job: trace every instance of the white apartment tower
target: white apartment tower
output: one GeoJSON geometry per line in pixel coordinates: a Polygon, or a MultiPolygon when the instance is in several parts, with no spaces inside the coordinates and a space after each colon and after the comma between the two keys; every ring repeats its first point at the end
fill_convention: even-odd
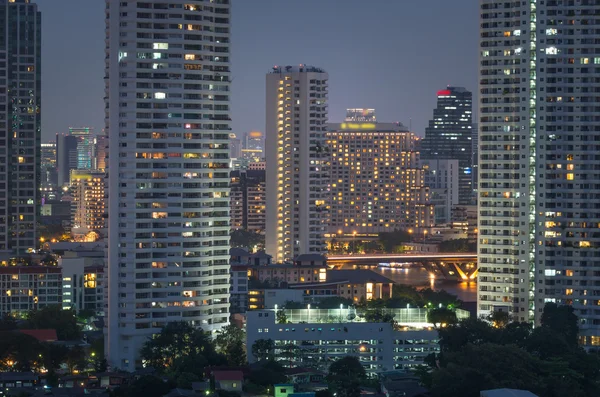
{"type": "Polygon", "coordinates": [[[266,77],[266,160],[267,164],[266,179],[267,198],[266,231],[266,251],[278,262],[291,260],[300,254],[321,253],[325,250],[324,236],[326,224],[328,178],[326,148],[328,74],[320,68],[304,65],[297,66],[275,66],[266,77]]]}
{"type": "Polygon", "coordinates": [[[106,174],[108,203],[107,280],[105,343],[108,361],[114,367],[130,371],[140,367],[139,349],[146,340],[169,322],[186,321],[211,333],[228,323],[229,292],[229,174],[230,4],[229,0],[158,0],[136,1],[106,0],[106,129],[109,144],[106,174]]]}
{"type": "Polygon", "coordinates": [[[479,243],[478,312],[485,315],[493,310],[508,310],[515,320],[538,322],[545,302],[572,305],[580,319],[581,343],[586,346],[600,345],[600,239],[600,109],[598,95],[600,91],[600,45],[597,40],[600,24],[596,16],[600,9],[600,2],[591,0],[531,0],[514,2],[481,0],[481,15],[479,125],[479,243]]]}

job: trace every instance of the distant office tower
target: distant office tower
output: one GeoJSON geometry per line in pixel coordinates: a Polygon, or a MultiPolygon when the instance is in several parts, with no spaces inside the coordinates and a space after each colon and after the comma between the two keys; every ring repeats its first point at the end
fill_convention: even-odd
{"type": "Polygon", "coordinates": [[[330,178],[331,200],[329,232],[333,234],[372,234],[400,229],[405,230],[424,231],[433,225],[433,208],[429,203],[429,189],[424,186],[424,170],[419,167],[419,153],[415,151],[415,135],[400,123],[342,123],[329,125],[327,136],[327,146],[330,153],[330,178]]]}
{"type": "Polygon", "coordinates": [[[230,150],[230,158],[233,159],[237,159],[241,158],[242,148],[242,141],[241,139],[237,137],[235,133],[231,133],[229,134],[230,140],[229,146],[230,150]]]}
{"type": "Polygon", "coordinates": [[[96,136],[95,140],[95,144],[94,169],[97,170],[105,170],[107,161],[108,149],[108,137],[103,134],[96,136]]]}
{"type": "Polygon", "coordinates": [[[243,171],[231,171],[231,217],[232,229],[241,229],[261,233],[265,233],[266,211],[266,174],[265,170],[243,170],[243,171]]]}
{"type": "Polygon", "coordinates": [[[58,182],[59,186],[63,186],[68,185],[70,178],[70,173],[72,169],[88,170],[92,170],[94,165],[94,159],[95,146],[94,137],[90,128],[85,127],[83,128],[69,128],[68,134],[57,134],[57,156],[58,182]]]}
{"type": "Polygon", "coordinates": [[[70,176],[71,169],[76,169],[77,138],[66,133],[56,134],[56,141],[58,184],[61,187],[68,185],[70,176]]]}
{"type": "Polygon", "coordinates": [[[91,242],[96,241],[104,237],[105,233],[105,201],[104,194],[105,190],[104,181],[104,171],[72,170],[70,185],[72,201],[71,202],[72,209],[71,216],[71,234],[76,241],[86,241],[91,242]]]}
{"type": "Polygon", "coordinates": [[[94,146],[94,139],[93,132],[90,128],[84,127],[82,128],[69,128],[69,135],[77,138],[77,146],[75,158],[76,169],[80,169],[91,170],[93,165],[93,157],[95,149],[94,146]]]}
{"type": "Polygon", "coordinates": [[[434,110],[433,117],[425,131],[425,137],[421,142],[421,158],[426,159],[458,159],[460,168],[459,185],[459,200],[461,204],[468,204],[473,201],[472,178],[472,93],[461,87],[448,87],[437,92],[437,106],[434,110]]]}
{"type": "Polygon", "coordinates": [[[266,133],[267,195],[266,251],[278,262],[292,259],[301,254],[320,253],[325,250],[324,232],[325,227],[328,177],[325,148],[326,138],[328,75],[324,70],[311,66],[301,65],[295,66],[275,67],[266,77],[266,133]]]}
{"type": "Polygon", "coordinates": [[[3,77],[0,81],[0,124],[0,254],[4,258],[13,255],[20,256],[38,246],[36,225],[38,221],[41,202],[40,189],[41,177],[40,173],[41,147],[41,16],[35,4],[25,0],[0,0],[0,7],[0,61],[0,73],[3,77]]]}
{"type": "Polygon", "coordinates": [[[369,109],[355,108],[353,109],[347,109],[345,121],[350,122],[376,122],[375,109],[369,109]]]}
{"type": "Polygon", "coordinates": [[[244,146],[242,150],[242,158],[246,159],[249,163],[259,161],[264,158],[264,138],[262,133],[258,131],[253,131],[246,134],[245,139],[244,146]]]}
{"type": "Polygon", "coordinates": [[[41,143],[41,157],[40,161],[41,165],[41,183],[44,188],[51,187],[51,186],[56,187],[57,183],[57,179],[56,142],[51,142],[47,143],[41,143]]]}
{"type": "Polygon", "coordinates": [[[452,218],[452,208],[459,203],[459,175],[460,171],[457,159],[448,159],[432,160],[421,160],[420,164],[425,171],[424,183],[430,190],[430,200],[435,209],[435,225],[451,223],[452,218]]]}
{"type": "Polygon", "coordinates": [[[597,231],[600,217],[600,109],[597,104],[600,87],[600,58],[596,41],[598,24],[598,1],[545,1],[511,2],[483,0],[480,7],[479,170],[478,313],[484,315],[495,310],[508,311],[515,320],[539,322],[545,302],[572,305],[579,318],[580,342],[588,347],[600,345],[600,314],[597,309],[600,299],[600,235],[597,231]]]}
{"type": "Polygon", "coordinates": [[[105,345],[109,363],[115,367],[130,371],[143,366],[138,352],[144,342],[169,322],[183,321],[212,333],[229,323],[229,147],[230,119],[229,106],[230,84],[230,1],[172,0],[118,1],[106,0],[106,74],[107,118],[106,131],[110,143],[107,169],[108,207],[107,275],[108,279],[107,312],[105,319],[105,345]]]}

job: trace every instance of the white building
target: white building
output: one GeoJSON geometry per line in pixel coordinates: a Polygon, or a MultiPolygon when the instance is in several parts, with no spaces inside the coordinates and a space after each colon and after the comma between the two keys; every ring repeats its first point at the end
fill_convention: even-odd
{"type": "Polygon", "coordinates": [[[138,354],[143,343],[169,322],[184,321],[213,333],[229,322],[229,173],[230,1],[172,0],[123,1],[107,0],[106,6],[106,130],[110,143],[107,169],[108,221],[107,275],[108,279],[105,342],[108,361],[114,367],[130,371],[143,366],[138,354]]]}
{"type": "MultiPolygon", "coordinates": [[[[278,360],[289,360],[285,365],[315,367],[325,371],[333,361],[348,355],[353,355],[359,358],[368,373],[386,372],[396,369],[410,369],[422,364],[425,357],[434,352],[439,352],[438,333],[427,320],[427,309],[383,309],[393,315],[399,326],[395,329],[390,322],[378,323],[367,322],[359,316],[354,308],[326,309],[307,309],[285,310],[286,324],[277,323],[275,310],[257,310],[247,312],[247,345],[249,350],[258,339],[273,339],[275,346],[274,356],[278,360]]],[[[457,310],[458,319],[468,318],[469,314],[463,310],[457,310]]],[[[248,358],[251,363],[256,361],[256,357],[249,353],[248,358]]]]}
{"type": "Polygon", "coordinates": [[[267,178],[266,251],[278,262],[292,259],[301,254],[322,253],[326,247],[324,240],[328,178],[325,148],[327,123],[328,74],[320,68],[303,65],[298,66],[275,66],[266,77],[266,145],[267,178]]]}
{"type": "Polygon", "coordinates": [[[600,233],[596,232],[600,219],[600,119],[597,93],[600,89],[600,56],[596,41],[599,22],[594,16],[598,11],[597,1],[547,1],[507,2],[496,0],[483,0],[481,4],[479,127],[479,237],[478,312],[484,315],[493,310],[507,310],[515,320],[539,322],[545,302],[572,305],[579,318],[581,343],[586,346],[600,346],[600,288],[600,233]]]}
{"type": "Polygon", "coordinates": [[[459,161],[456,159],[420,159],[420,164],[425,171],[425,184],[430,190],[430,200],[434,207],[435,225],[450,223],[452,214],[452,207],[459,203],[459,161]]]}
{"type": "Polygon", "coordinates": [[[58,258],[58,265],[62,272],[62,305],[63,309],[67,309],[71,308],[78,312],[82,310],[88,310],[93,312],[99,316],[104,316],[104,271],[105,265],[103,252],[99,251],[68,251],[58,258]]]}

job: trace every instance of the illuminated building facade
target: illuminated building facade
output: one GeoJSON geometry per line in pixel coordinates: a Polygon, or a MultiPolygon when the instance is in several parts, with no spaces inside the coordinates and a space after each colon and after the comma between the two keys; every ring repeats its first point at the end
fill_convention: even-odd
{"type": "Polygon", "coordinates": [[[435,217],[434,215],[436,225],[451,223],[452,209],[459,201],[459,178],[460,168],[456,159],[421,159],[420,164],[425,171],[425,184],[430,190],[430,202],[434,205],[435,217]]]}
{"type": "Polygon", "coordinates": [[[266,174],[265,170],[242,170],[242,171],[231,171],[231,225],[233,230],[240,229],[261,233],[265,233],[266,215],[266,174]]]}
{"type": "Polygon", "coordinates": [[[95,137],[95,151],[93,161],[94,159],[94,169],[104,171],[106,167],[108,152],[108,137],[102,134],[95,137]]]}
{"type": "Polygon", "coordinates": [[[600,234],[596,232],[600,222],[600,119],[597,93],[600,89],[600,57],[597,43],[598,3],[590,1],[533,1],[508,3],[500,1],[484,0],[481,4],[479,139],[479,237],[478,312],[484,315],[494,310],[507,310],[515,320],[539,322],[545,302],[571,305],[579,318],[580,340],[584,346],[600,346],[600,288],[600,234]]]}
{"type": "MultiPolygon", "coordinates": [[[[246,346],[252,346],[258,339],[271,339],[275,346],[274,357],[278,360],[286,360],[281,363],[293,367],[308,367],[327,372],[330,364],[341,358],[348,356],[357,357],[369,376],[388,371],[414,369],[424,363],[425,357],[433,353],[439,353],[438,332],[427,319],[427,309],[421,308],[383,309],[383,313],[393,316],[396,326],[388,322],[384,323],[368,322],[354,307],[342,307],[338,309],[317,309],[308,307],[304,309],[289,309],[285,311],[287,320],[285,324],[277,322],[277,309],[254,310],[247,312],[247,335],[246,346]]],[[[459,320],[469,318],[469,312],[457,308],[456,313],[459,320]]],[[[249,360],[252,364],[257,359],[250,354],[249,360]]]]}
{"type": "Polygon", "coordinates": [[[87,241],[92,242],[102,238],[105,234],[105,200],[104,196],[105,190],[105,176],[104,172],[98,172],[82,170],[72,170],[70,187],[72,199],[71,204],[71,234],[76,241],[87,241]]]}
{"type": "Polygon", "coordinates": [[[376,121],[375,109],[351,108],[353,109],[347,109],[345,121],[350,122],[375,123],[376,121]]]}
{"type": "Polygon", "coordinates": [[[359,234],[372,234],[400,229],[421,232],[433,226],[434,216],[433,207],[429,201],[429,190],[424,183],[425,172],[419,165],[419,155],[415,147],[415,135],[400,123],[348,123],[330,124],[327,136],[327,146],[330,153],[330,178],[331,200],[329,233],[346,235],[359,234]]]}
{"type": "Polygon", "coordinates": [[[58,305],[62,303],[62,296],[61,269],[54,266],[11,266],[9,267],[0,267],[0,315],[4,316],[9,315],[19,317],[23,316],[31,310],[40,309],[45,306],[58,305]]]}
{"type": "Polygon", "coordinates": [[[17,0],[13,1],[1,0],[0,5],[0,17],[3,22],[0,29],[0,73],[3,77],[0,81],[0,89],[3,94],[0,99],[0,253],[3,257],[21,256],[38,246],[36,225],[38,221],[41,202],[40,190],[41,176],[40,166],[41,152],[41,16],[36,5],[28,0],[17,0]]]}
{"type": "Polygon", "coordinates": [[[44,188],[56,188],[57,182],[56,155],[56,142],[51,142],[47,143],[41,143],[41,183],[44,188]]]}
{"type": "Polygon", "coordinates": [[[437,92],[437,105],[433,112],[433,117],[425,131],[425,136],[420,145],[422,159],[458,159],[460,169],[459,178],[459,203],[468,204],[474,201],[472,181],[472,93],[461,87],[448,87],[437,92]]]}
{"type": "Polygon", "coordinates": [[[183,321],[206,332],[214,333],[229,323],[229,242],[230,224],[229,211],[230,57],[230,0],[167,0],[121,1],[106,0],[106,131],[110,142],[107,168],[108,224],[107,278],[108,282],[105,323],[105,346],[109,365],[128,371],[142,367],[139,351],[143,343],[170,322],[183,321]]]}
{"type": "Polygon", "coordinates": [[[266,118],[267,206],[266,229],[266,251],[278,262],[291,260],[301,254],[317,254],[323,252],[326,248],[324,237],[327,216],[326,209],[328,183],[327,156],[325,152],[328,90],[328,74],[320,68],[305,65],[295,66],[275,67],[266,77],[266,118]]]}

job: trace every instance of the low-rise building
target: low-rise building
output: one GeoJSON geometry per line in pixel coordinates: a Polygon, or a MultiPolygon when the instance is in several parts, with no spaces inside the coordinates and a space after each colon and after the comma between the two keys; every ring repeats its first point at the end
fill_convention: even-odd
{"type": "MultiPolygon", "coordinates": [[[[342,357],[349,355],[358,357],[368,374],[372,374],[399,369],[410,369],[422,364],[425,357],[433,352],[439,352],[438,335],[432,324],[427,322],[427,309],[382,309],[385,313],[393,315],[395,324],[387,322],[383,323],[367,322],[362,314],[352,307],[336,309],[302,309],[286,310],[286,323],[277,323],[276,310],[257,310],[247,312],[247,345],[249,349],[258,339],[270,339],[274,341],[275,349],[273,353],[276,360],[283,361],[290,367],[311,367],[325,372],[331,363],[342,357]]],[[[457,309],[457,317],[460,319],[469,318],[469,312],[457,309]]],[[[249,354],[249,362],[255,362],[257,358],[249,354]]]]}
{"type": "Polygon", "coordinates": [[[31,310],[35,309],[39,309],[46,306],[61,304],[62,300],[62,276],[60,268],[52,266],[13,266],[0,268],[0,316],[9,315],[20,317],[24,315],[31,310]]]}

